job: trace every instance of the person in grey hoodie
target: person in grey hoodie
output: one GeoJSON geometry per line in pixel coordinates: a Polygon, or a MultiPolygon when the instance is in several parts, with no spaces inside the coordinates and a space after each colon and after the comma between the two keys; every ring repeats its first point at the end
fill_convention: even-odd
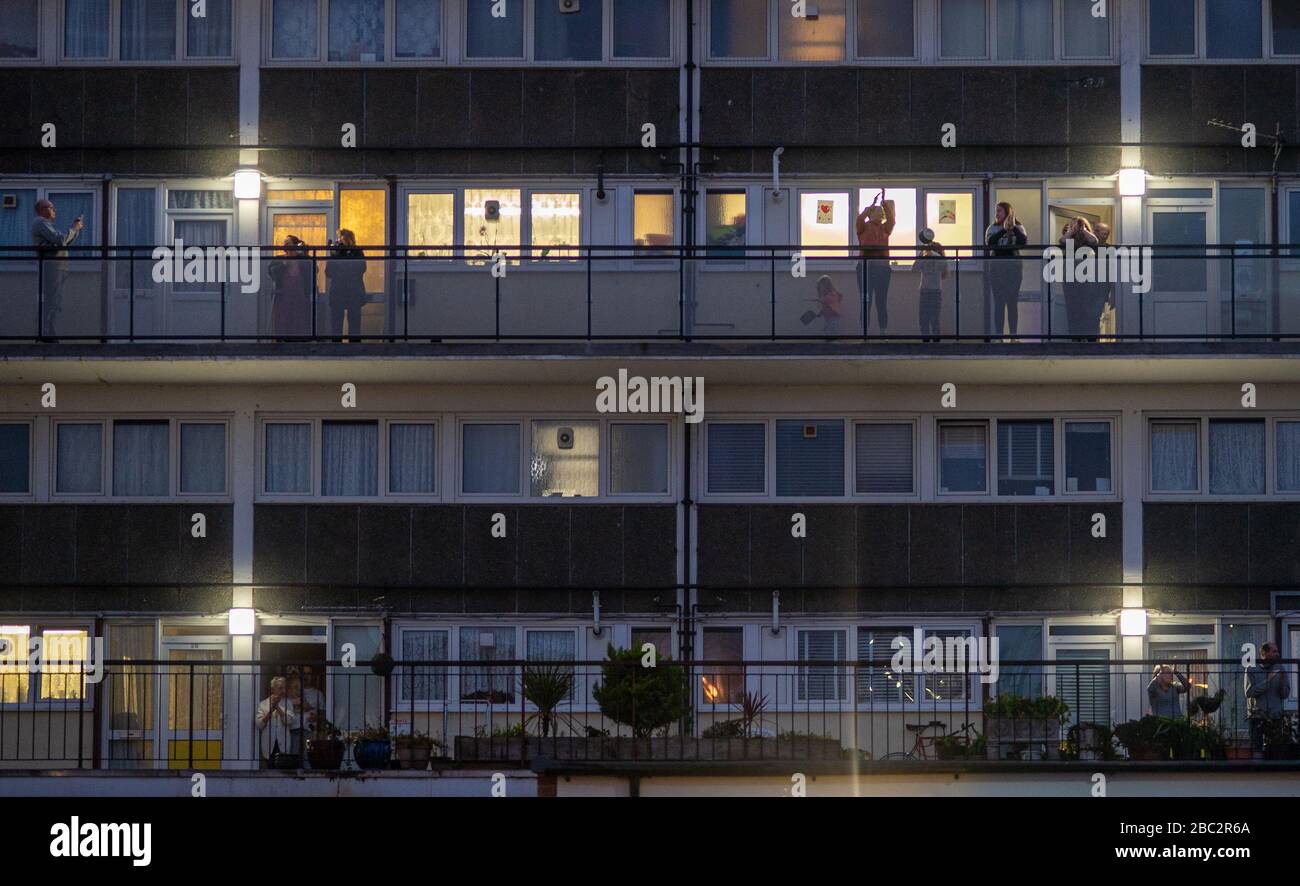
{"type": "Polygon", "coordinates": [[[1261,646],[1258,663],[1246,670],[1244,681],[1250,727],[1251,747],[1256,750],[1263,750],[1263,734],[1262,725],[1264,721],[1280,718],[1286,713],[1286,700],[1290,694],[1289,678],[1284,667],[1280,662],[1279,650],[1276,644],[1268,642],[1261,646]]]}
{"type": "Polygon", "coordinates": [[[1160,665],[1156,669],[1147,689],[1151,714],[1161,717],[1180,718],[1184,713],[1179,695],[1187,693],[1190,688],[1190,683],[1184,675],[1176,673],[1170,665],[1160,665]]]}
{"type": "Polygon", "coordinates": [[[42,334],[53,331],[54,322],[62,307],[62,289],[66,274],[67,247],[74,242],[83,229],[83,219],[79,215],[68,230],[62,231],[55,226],[56,210],[54,204],[45,198],[35,203],[35,217],[31,225],[32,241],[42,259],[43,297],[42,334]]]}

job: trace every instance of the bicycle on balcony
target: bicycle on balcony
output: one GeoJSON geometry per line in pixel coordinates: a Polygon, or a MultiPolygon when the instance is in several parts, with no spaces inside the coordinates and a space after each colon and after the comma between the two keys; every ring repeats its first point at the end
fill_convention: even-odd
{"type": "Polygon", "coordinates": [[[969,756],[971,747],[980,735],[971,722],[966,722],[961,728],[951,732],[944,732],[950,727],[946,721],[932,720],[926,723],[905,724],[906,731],[913,735],[913,745],[909,751],[897,751],[885,754],[880,760],[933,760],[969,756]]]}

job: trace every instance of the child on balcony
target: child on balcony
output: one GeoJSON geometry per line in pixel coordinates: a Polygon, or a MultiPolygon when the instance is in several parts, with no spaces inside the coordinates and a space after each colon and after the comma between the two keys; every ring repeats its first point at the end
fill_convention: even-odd
{"type": "Polygon", "coordinates": [[[920,276],[920,284],[918,310],[920,328],[924,341],[938,341],[942,298],[942,280],[948,277],[948,264],[941,245],[934,241],[934,232],[928,227],[918,233],[922,248],[916,263],[920,276]]]}

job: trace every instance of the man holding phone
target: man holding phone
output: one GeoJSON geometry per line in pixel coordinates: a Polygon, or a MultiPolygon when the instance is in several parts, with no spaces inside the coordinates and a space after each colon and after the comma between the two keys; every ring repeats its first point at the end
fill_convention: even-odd
{"type": "Polygon", "coordinates": [[[56,210],[54,204],[45,198],[35,203],[35,217],[32,224],[32,240],[44,262],[44,291],[41,333],[53,330],[55,319],[61,311],[62,288],[67,272],[65,259],[69,256],[66,247],[73,243],[84,227],[82,216],[78,215],[69,230],[61,231],[55,226],[56,210]]]}

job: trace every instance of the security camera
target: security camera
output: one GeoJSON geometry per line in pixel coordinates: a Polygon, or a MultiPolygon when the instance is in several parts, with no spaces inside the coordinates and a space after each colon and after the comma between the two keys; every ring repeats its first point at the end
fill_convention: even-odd
{"type": "Polygon", "coordinates": [[[557,430],[557,447],[563,450],[574,449],[574,432],[572,428],[565,427],[557,430]]]}
{"type": "Polygon", "coordinates": [[[562,13],[576,13],[580,11],[580,4],[579,0],[558,0],[559,10],[562,13]]]}

